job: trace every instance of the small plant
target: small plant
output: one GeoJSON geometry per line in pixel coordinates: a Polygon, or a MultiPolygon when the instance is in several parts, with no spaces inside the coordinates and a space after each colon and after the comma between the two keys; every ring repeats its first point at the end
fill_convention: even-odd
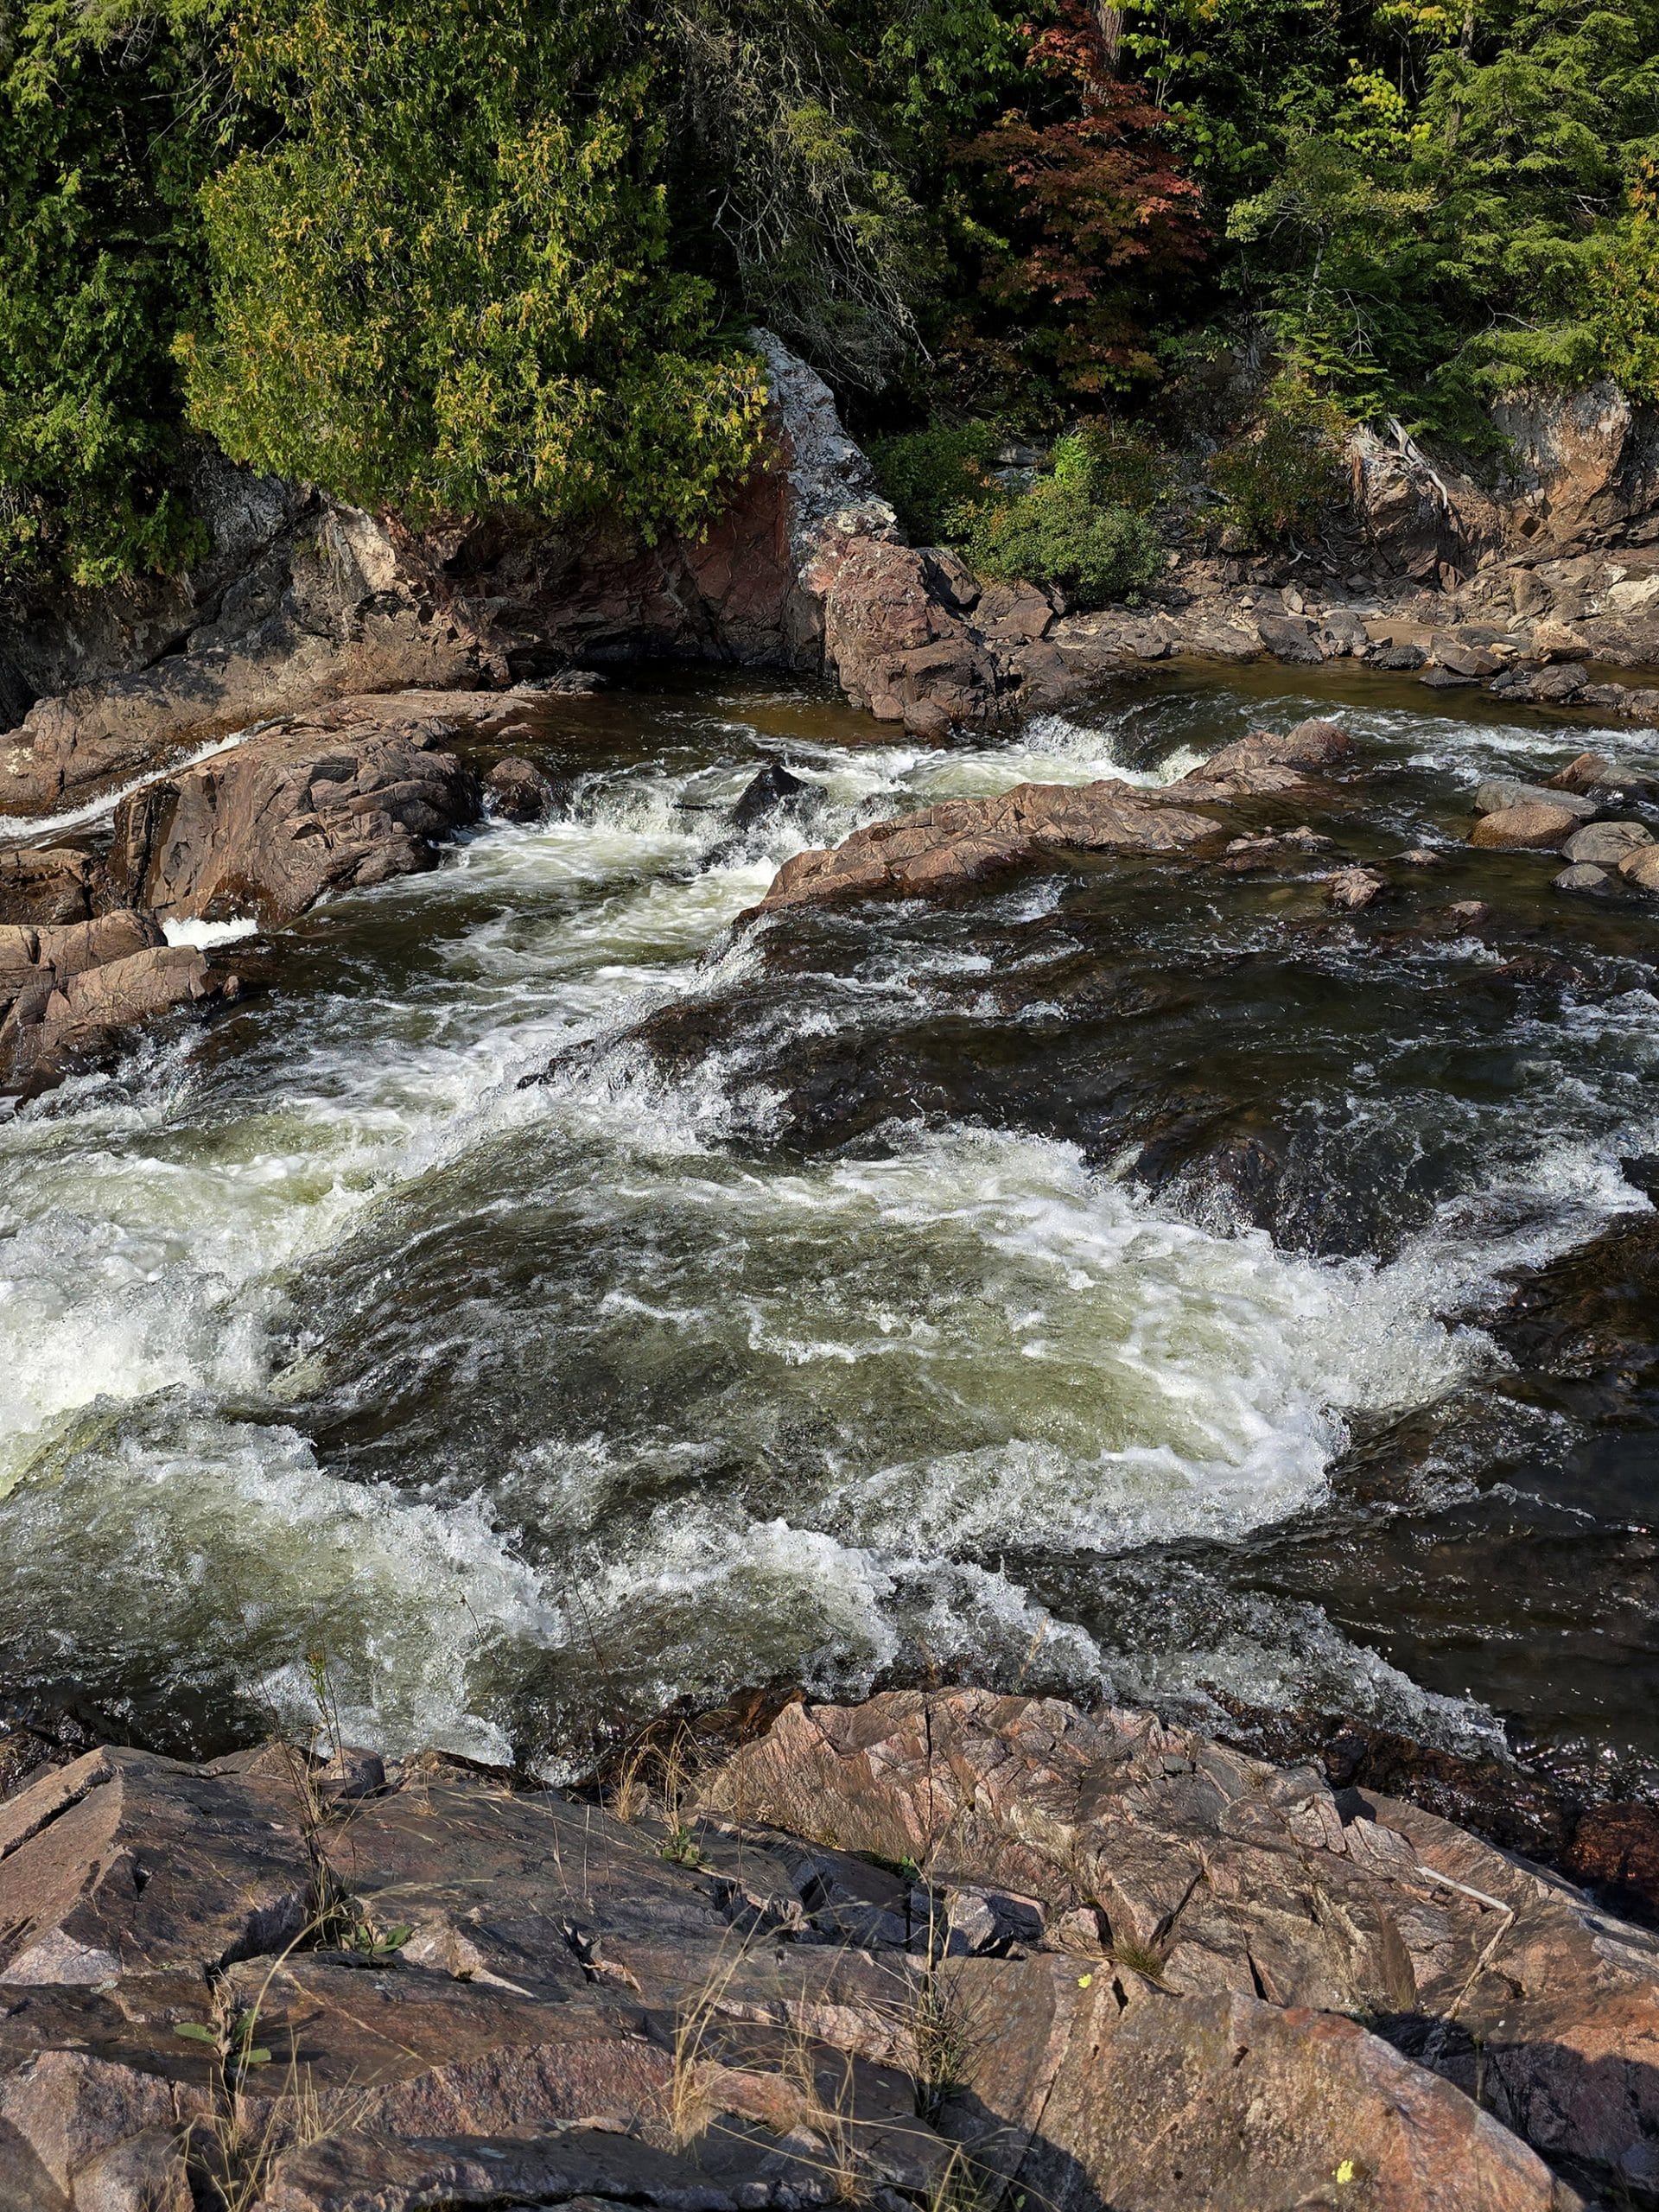
{"type": "Polygon", "coordinates": [[[1339,448],[1345,421],[1335,403],[1304,379],[1281,375],[1268,390],[1262,421],[1255,431],[1225,446],[1210,463],[1211,483],[1223,497],[1224,520],[1254,546],[1271,545],[1314,534],[1325,511],[1343,491],[1339,448]]]}
{"type": "Polygon", "coordinates": [[[988,474],[1000,441],[995,427],[981,422],[955,429],[940,426],[879,440],[869,449],[880,487],[895,509],[903,529],[913,543],[925,545],[950,543],[954,518],[960,510],[973,508],[996,490],[988,474]]]}
{"type": "Polygon", "coordinates": [[[1080,438],[1061,439],[1055,448],[1053,473],[1022,493],[957,516],[964,556],[977,572],[995,580],[1058,586],[1082,603],[1096,606],[1134,597],[1154,581],[1162,562],[1161,544],[1151,523],[1126,507],[1102,503],[1096,495],[1090,456],[1080,438]]]}
{"type": "Polygon", "coordinates": [[[664,1859],[694,1869],[702,1863],[702,1853],[696,1839],[695,1831],[683,1821],[677,1822],[669,1831],[659,1847],[659,1854],[664,1859]]]}
{"type": "Polygon", "coordinates": [[[1115,1941],[1110,1947],[1110,1955],[1115,1962],[1131,1970],[1156,1983],[1161,1984],[1166,1962],[1162,1955],[1155,1948],[1131,1938],[1115,1941]]]}
{"type": "Polygon", "coordinates": [[[257,2009],[249,2007],[215,2024],[182,2022],[175,2024],[175,2035],[212,2046],[227,2075],[270,2063],[271,2050],[254,2042],[259,2020],[257,2009]]]}

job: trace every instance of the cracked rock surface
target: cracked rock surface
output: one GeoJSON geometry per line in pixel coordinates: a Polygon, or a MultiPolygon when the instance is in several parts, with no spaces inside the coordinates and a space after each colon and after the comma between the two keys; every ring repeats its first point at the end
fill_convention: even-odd
{"type": "Polygon", "coordinates": [[[358,1754],[321,1768],[282,1746],[194,1767],[118,1748],[94,1751],[0,1805],[0,2202],[54,2212],[237,2204],[276,2212],[416,2212],[416,2207],[626,2204],[690,2212],[844,2203],[1268,2212],[1318,2205],[1504,2212],[1643,2199],[1654,2139],[1656,1940],[1599,1912],[1582,1893],[1416,1809],[1253,1759],[1140,1713],[954,1690],[885,1694],[856,1708],[787,1704],[768,1728],[655,1809],[627,1786],[603,1796],[524,1789],[432,1754],[391,1768],[358,1754]]]}

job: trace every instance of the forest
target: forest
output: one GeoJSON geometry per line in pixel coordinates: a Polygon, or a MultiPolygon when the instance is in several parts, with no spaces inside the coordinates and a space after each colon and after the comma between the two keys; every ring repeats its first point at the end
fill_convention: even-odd
{"type": "Polygon", "coordinates": [[[1052,0],[1033,11],[997,0],[6,0],[0,10],[0,580],[99,582],[189,560],[201,536],[185,486],[190,440],[416,521],[495,510],[564,525],[605,510],[644,534],[697,527],[757,449],[765,380],[745,334],[764,322],[826,375],[861,435],[875,441],[912,526],[947,526],[943,493],[998,441],[1068,434],[1074,466],[1134,474],[1178,429],[1202,420],[1205,392],[1229,361],[1267,363],[1268,404],[1289,425],[1396,417],[1418,435],[1488,436],[1482,404],[1509,387],[1615,377],[1633,397],[1659,397],[1659,0],[1052,0]]]}

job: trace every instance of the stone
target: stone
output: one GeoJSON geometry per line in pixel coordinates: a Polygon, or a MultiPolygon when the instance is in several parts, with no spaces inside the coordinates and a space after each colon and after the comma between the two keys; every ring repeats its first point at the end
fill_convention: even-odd
{"type": "Polygon", "coordinates": [[[1276,658],[1295,664],[1319,664],[1325,658],[1313,624],[1302,618],[1265,615],[1257,620],[1256,629],[1262,643],[1276,658]]]}
{"type": "Polygon", "coordinates": [[[1460,927],[1474,926],[1489,918],[1494,910],[1488,902],[1472,899],[1453,902],[1442,910],[1446,918],[1460,927]]]}
{"type": "Polygon", "coordinates": [[[1477,815],[1486,815],[1523,805],[1535,804],[1556,807],[1586,821],[1599,810],[1597,802],[1588,796],[1511,779],[1491,779],[1480,784],[1474,793],[1473,810],[1477,815]]]}
{"type": "Polygon", "coordinates": [[[1432,634],[1428,651],[1431,658],[1447,672],[1465,679],[1487,678],[1497,672],[1500,664],[1490,648],[1451,632],[1441,632],[1432,634]]]}
{"type": "Polygon", "coordinates": [[[994,708],[1002,684],[994,654],[945,598],[925,553],[864,534],[817,553],[804,573],[808,587],[822,599],[825,666],[837,677],[851,702],[881,720],[901,722],[914,734],[931,739],[942,737],[954,722],[979,719],[994,708]]]}
{"type": "Polygon", "coordinates": [[[1545,620],[1535,625],[1529,647],[1533,657],[1544,663],[1576,661],[1589,658],[1592,651],[1590,643],[1581,632],[1564,622],[1554,620],[1545,620]]]}
{"type": "Polygon", "coordinates": [[[810,849],[783,866],[754,915],[826,898],[931,895],[961,887],[1060,849],[1168,853],[1182,851],[1217,834],[1218,825],[1209,817],[1150,800],[1143,792],[1111,779],[1077,787],[1025,784],[991,798],[953,800],[854,832],[834,849],[810,849]]]}
{"type": "Polygon", "coordinates": [[[1649,845],[1627,854],[1618,864],[1618,874],[1623,879],[1646,892],[1659,893],[1659,845],[1649,845]]]}
{"type": "Polygon", "coordinates": [[[1387,879],[1376,870],[1356,867],[1339,871],[1327,880],[1325,890],[1325,903],[1346,911],[1356,911],[1370,905],[1388,888],[1387,879]]]}
{"type": "MultiPolygon", "coordinates": [[[[765,1737],[736,1751],[708,1787],[709,1800],[785,1829],[810,1821],[849,1848],[1017,1891],[1062,1916],[1086,1898],[1097,1916],[1104,1961],[1090,1989],[1154,1972],[1163,1992],[1201,2004],[1209,2019],[1236,1999],[1386,2021],[1401,2056],[1468,2091],[1481,2079],[1487,2113],[1541,2150],[1617,2175],[1659,2129],[1659,1937],[1613,1922],[1576,1889],[1415,1808],[1357,1789],[1335,1794],[1314,1768],[1273,1769],[1142,1713],[1109,1709],[1089,1719],[1058,1701],[966,1691],[886,1693],[858,1708],[786,1706],[765,1737]]],[[[1184,2202],[1300,2202],[1306,2198],[1253,2196],[1244,2177],[1236,2198],[1190,2196],[1184,2202]]],[[[1075,2109],[1119,2110],[1111,2092],[1095,2082],[1075,2109]]],[[[1102,2202],[1138,2202],[1102,2186],[1090,2171],[1102,2202]]],[[[1142,2147],[1161,2136],[1138,2122],[1132,2133],[1142,2147]]]]}
{"type": "Polygon", "coordinates": [[[1374,645],[1363,655],[1366,664],[1384,671],[1410,671],[1423,669],[1427,657],[1421,647],[1409,642],[1396,644],[1383,640],[1374,645]]]}
{"type": "Polygon", "coordinates": [[[36,849],[15,849],[0,854],[0,923],[64,924],[91,918],[94,868],[89,855],[73,849],[47,848],[36,849]]]}
{"type": "Polygon", "coordinates": [[[422,711],[416,696],[394,702],[346,702],[314,717],[290,721],[131,796],[117,811],[109,868],[111,880],[130,899],[164,918],[228,919],[252,914],[267,927],[294,918],[327,892],[372,884],[436,866],[439,843],[479,814],[477,779],[442,744],[455,734],[454,721],[422,711]]]}
{"type": "Polygon", "coordinates": [[[1602,893],[1611,887],[1612,878],[1604,868],[1586,863],[1573,863],[1560,872],[1553,879],[1553,888],[1566,894],[1594,894],[1602,893]]]}
{"type": "Polygon", "coordinates": [[[1648,772],[1630,766],[1619,766],[1600,754],[1586,752],[1576,757],[1567,767],[1548,779],[1547,789],[1596,797],[1611,792],[1645,793],[1653,788],[1653,779],[1648,772]]]}
{"type": "Polygon", "coordinates": [[[1528,695],[1535,703],[1568,704],[1586,690],[1588,680],[1581,668],[1571,664],[1541,670],[1531,677],[1528,688],[1528,695]]]}
{"type": "Polygon", "coordinates": [[[814,785],[795,775],[779,763],[772,762],[759,771],[741,795],[732,813],[732,828],[739,833],[745,832],[783,810],[798,804],[814,793],[814,785]]]}
{"type": "Polygon", "coordinates": [[[1652,834],[1638,822],[1611,821],[1590,823],[1568,837],[1563,849],[1568,861],[1615,868],[1628,854],[1653,844],[1652,834]]]}
{"type": "Polygon", "coordinates": [[[75,1068],[96,1065],[118,1053],[128,1029],[165,1014],[217,1001],[229,986],[214,976],[205,957],[194,948],[165,946],[160,928],[147,916],[118,910],[88,921],[32,929],[20,925],[0,925],[0,1084],[32,1096],[75,1068]]]}
{"type": "Polygon", "coordinates": [[[1562,804],[1528,803],[1505,807],[1479,818],[1470,834],[1470,844],[1484,849],[1515,850],[1560,849],[1565,841],[1579,826],[1580,816],[1562,804]]]}
{"type": "Polygon", "coordinates": [[[531,762],[511,755],[497,762],[483,779],[482,793],[489,810],[504,819],[520,824],[543,820],[553,806],[555,793],[551,783],[531,762]]]}
{"type": "Polygon", "coordinates": [[[1426,670],[1418,680],[1425,685],[1435,689],[1459,688],[1478,681],[1475,674],[1459,672],[1445,666],[1432,666],[1426,670]]]}
{"type": "Polygon", "coordinates": [[[1214,782],[1238,771],[1263,766],[1324,769],[1337,766],[1351,756],[1352,742],[1338,724],[1315,718],[1299,722],[1285,734],[1257,732],[1224,746],[1183,780],[1189,782],[1214,782]]]}
{"type": "Polygon", "coordinates": [[[1446,865],[1443,856],[1433,849],[1419,847],[1408,849],[1395,856],[1402,864],[1421,869],[1433,869],[1446,865]]]}

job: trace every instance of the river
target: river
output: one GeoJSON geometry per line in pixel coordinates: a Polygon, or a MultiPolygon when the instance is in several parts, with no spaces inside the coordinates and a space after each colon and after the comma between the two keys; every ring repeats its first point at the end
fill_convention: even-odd
{"type": "Polygon", "coordinates": [[[307,1653],[326,1654],[350,1734],[395,1750],[427,1743],[558,1774],[594,1738],[666,1701],[781,1678],[853,1694],[880,1681],[958,1675],[1205,1711],[1206,1700],[1364,1715],[1454,1749],[1514,1741],[1569,1772],[1647,1788],[1659,1770],[1650,1510],[1657,1431],[1639,1391],[1608,1415],[1515,1370],[1483,1325],[1512,1269],[1569,1249],[1645,1199],[1618,1163],[1659,1149],[1655,925],[1638,906],[1554,899],[1543,861],[1464,852],[1470,787],[1484,773],[1547,774],[1595,738],[1470,695],[1267,668],[1233,679],[1156,672],[1070,717],[937,751],[896,740],[812,688],[714,677],[545,702],[512,740],[562,780],[554,819],[480,829],[431,874],[333,901],[279,938],[234,948],[254,988],[216,1028],[145,1050],[0,1121],[0,1670],[11,1695],[69,1701],[109,1732],[177,1752],[218,1749],[304,1707],[307,1653]],[[791,852],[941,796],[1113,773],[1159,783],[1247,729],[1339,709],[1369,767],[1331,831],[1359,859],[1439,846],[1382,917],[1327,912],[1319,856],[1254,874],[1112,858],[1061,861],[948,906],[868,906],[730,932],[791,852]],[[809,790],[742,832],[733,808],[770,759],[809,790]],[[1478,929],[1435,917],[1476,894],[1497,908],[1478,929]]]}

